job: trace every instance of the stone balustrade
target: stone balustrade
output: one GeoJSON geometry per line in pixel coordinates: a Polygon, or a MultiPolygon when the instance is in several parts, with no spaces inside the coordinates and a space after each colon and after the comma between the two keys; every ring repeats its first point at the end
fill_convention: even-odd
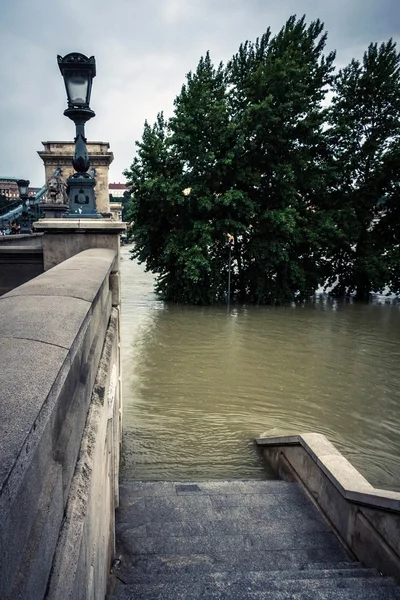
{"type": "Polygon", "coordinates": [[[256,444],[265,459],[279,477],[286,480],[299,482],[318,507],[349,552],[359,561],[370,567],[378,568],[383,574],[395,576],[400,581],[400,492],[375,489],[324,436],[316,433],[257,439],[256,444]]]}
{"type": "Polygon", "coordinates": [[[118,501],[118,474],[121,419],[118,252],[114,249],[94,248],[79,253],[0,298],[0,598],[4,600],[53,600],[104,599],[110,563],[114,552],[114,511],[118,501]]]}

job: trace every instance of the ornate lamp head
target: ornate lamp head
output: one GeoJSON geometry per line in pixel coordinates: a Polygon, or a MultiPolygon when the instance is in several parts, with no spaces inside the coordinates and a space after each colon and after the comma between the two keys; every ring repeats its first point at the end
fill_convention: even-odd
{"type": "Polygon", "coordinates": [[[96,74],[95,56],[89,58],[82,54],[74,52],[62,57],[58,54],[57,59],[60,70],[63,76],[67,94],[69,108],[89,108],[92,84],[92,81],[96,74]]]}
{"type": "Polygon", "coordinates": [[[27,199],[28,197],[28,192],[30,181],[21,179],[16,181],[18,182],[17,183],[19,191],[19,195],[21,199],[27,199]]]}

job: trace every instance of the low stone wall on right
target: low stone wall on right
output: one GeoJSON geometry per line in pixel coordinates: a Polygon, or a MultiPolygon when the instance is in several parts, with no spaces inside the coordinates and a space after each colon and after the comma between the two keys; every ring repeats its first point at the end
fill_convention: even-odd
{"type": "Polygon", "coordinates": [[[400,581],[400,493],[374,488],[324,436],[316,433],[257,439],[256,444],[263,456],[278,476],[285,480],[299,482],[323,514],[344,545],[357,560],[363,562],[366,566],[378,568],[384,575],[392,575],[400,581]]]}

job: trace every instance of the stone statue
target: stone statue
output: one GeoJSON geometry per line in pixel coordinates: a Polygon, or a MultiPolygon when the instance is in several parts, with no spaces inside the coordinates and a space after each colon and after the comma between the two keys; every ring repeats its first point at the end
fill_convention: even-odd
{"type": "Polygon", "coordinates": [[[65,183],[62,179],[60,175],[53,175],[47,180],[46,185],[46,192],[43,203],[46,204],[56,204],[69,205],[69,199],[66,190],[67,187],[65,183]]]}

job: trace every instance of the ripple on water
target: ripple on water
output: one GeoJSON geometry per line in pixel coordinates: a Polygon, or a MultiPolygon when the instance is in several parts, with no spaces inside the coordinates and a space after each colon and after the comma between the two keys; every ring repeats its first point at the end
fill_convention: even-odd
{"type": "Polygon", "coordinates": [[[154,278],[140,266],[128,260],[129,246],[122,249],[122,335],[124,395],[124,457],[123,476],[143,479],[242,478],[258,478],[266,476],[252,442],[257,436],[314,431],[325,434],[374,485],[400,489],[400,375],[398,369],[400,349],[400,307],[390,305],[366,305],[321,301],[298,307],[234,307],[229,311],[224,307],[188,307],[163,304],[152,292],[154,278]]]}

